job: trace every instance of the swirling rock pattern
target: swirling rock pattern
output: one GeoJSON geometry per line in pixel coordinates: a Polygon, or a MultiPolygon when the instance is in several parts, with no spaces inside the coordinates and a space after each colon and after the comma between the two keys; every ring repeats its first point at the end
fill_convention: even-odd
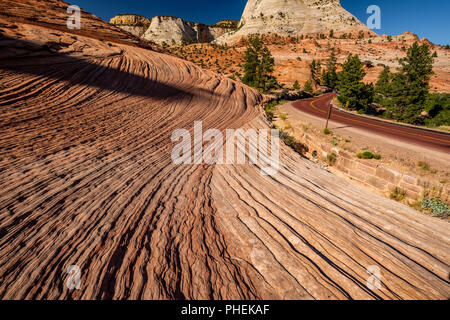
{"type": "Polygon", "coordinates": [[[41,27],[1,19],[3,38],[0,42],[0,298],[5,299],[402,299],[445,299],[449,297],[449,223],[428,217],[397,203],[379,197],[327,172],[281,145],[280,171],[275,176],[263,176],[256,165],[173,165],[170,156],[172,148],[171,135],[175,129],[192,129],[194,121],[203,121],[204,130],[211,128],[268,128],[261,107],[264,97],[252,89],[174,57],[144,49],[80,36],[76,40],[69,34],[41,27]],[[80,290],[70,290],[66,285],[69,265],[78,265],[81,271],[80,290]],[[382,288],[378,290],[367,288],[367,266],[380,267],[382,288]]]}

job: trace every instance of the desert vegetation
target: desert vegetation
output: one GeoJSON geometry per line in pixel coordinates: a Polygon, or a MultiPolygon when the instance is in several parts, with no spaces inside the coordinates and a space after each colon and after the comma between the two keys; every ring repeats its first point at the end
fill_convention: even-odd
{"type": "Polygon", "coordinates": [[[376,92],[375,101],[387,108],[382,115],[387,118],[411,124],[424,124],[428,126],[433,126],[450,125],[450,94],[444,94],[430,93],[430,79],[433,74],[433,64],[436,56],[430,49],[429,45],[425,43],[421,45],[416,42],[408,49],[406,57],[399,60],[401,66],[398,72],[391,72],[390,67],[385,67],[381,73],[375,88],[376,92]]]}
{"type": "Polygon", "coordinates": [[[244,75],[242,79],[243,83],[255,88],[264,93],[267,93],[272,90],[280,87],[277,80],[273,75],[274,69],[274,59],[267,46],[264,46],[262,41],[258,35],[248,36],[249,44],[245,53],[244,75]]]}

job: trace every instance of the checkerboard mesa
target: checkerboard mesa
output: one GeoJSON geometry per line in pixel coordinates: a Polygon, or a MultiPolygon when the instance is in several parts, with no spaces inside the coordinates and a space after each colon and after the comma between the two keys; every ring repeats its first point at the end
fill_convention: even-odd
{"type": "Polygon", "coordinates": [[[220,38],[216,41],[231,43],[239,40],[241,37],[256,33],[265,34],[271,33],[283,35],[316,34],[323,33],[328,35],[331,29],[335,33],[352,33],[357,34],[361,31],[371,33],[367,27],[354,16],[344,9],[338,0],[249,0],[244,10],[237,32],[231,32],[220,38]]]}

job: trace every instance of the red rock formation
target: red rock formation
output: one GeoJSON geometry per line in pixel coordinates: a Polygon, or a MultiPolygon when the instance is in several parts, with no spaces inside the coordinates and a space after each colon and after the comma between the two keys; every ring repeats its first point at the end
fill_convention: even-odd
{"type": "MultiPolygon", "coordinates": [[[[116,42],[96,41],[95,27],[87,31],[89,37],[27,23],[3,15],[0,19],[0,107],[0,299],[254,299],[258,298],[291,299],[447,299],[449,291],[449,223],[425,216],[407,207],[373,195],[325,171],[282,146],[279,173],[272,177],[262,176],[258,167],[247,165],[174,165],[171,160],[171,134],[176,128],[192,129],[194,120],[202,120],[204,128],[268,128],[261,109],[262,96],[251,89],[180,59],[145,49],[116,42]],[[381,269],[382,290],[372,290],[367,287],[367,266],[376,265],[381,269]],[[81,290],[68,290],[66,268],[77,264],[81,270],[81,290]]],[[[46,4],[62,4],[56,0],[46,4]]]]}

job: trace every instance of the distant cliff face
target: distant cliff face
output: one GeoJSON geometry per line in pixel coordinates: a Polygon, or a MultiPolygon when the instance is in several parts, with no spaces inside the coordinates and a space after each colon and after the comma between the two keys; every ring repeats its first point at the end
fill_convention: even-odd
{"type": "Polygon", "coordinates": [[[193,26],[179,18],[169,17],[164,17],[158,16],[153,18],[149,27],[143,36],[144,39],[153,39],[154,42],[161,44],[165,42],[167,43],[174,42],[178,44],[182,42],[183,40],[189,42],[196,42],[197,37],[197,33],[193,26]]]}
{"type": "Polygon", "coordinates": [[[150,20],[139,16],[133,18],[123,15],[113,18],[112,23],[136,35],[160,44],[179,44],[183,42],[194,43],[201,43],[215,41],[219,43],[233,43],[251,34],[274,34],[285,35],[316,34],[321,33],[328,34],[332,29],[336,35],[344,33],[357,34],[362,31],[376,35],[354,16],[343,8],[339,0],[248,0],[241,19],[239,23],[232,20],[224,20],[211,27],[203,24],[187,22],[179,18],[157,16],[150,20]]]}
{"type": "Polygon", "coordinates": [[[215,26],[209,26],[199,23],[188,22],[176,17],[158,16],[151,19],[136,15],[119,15],[111,18],[110,23],[138,37],[160,44],[205,43],[211,42],[225,34],[237,26],[238,21],[230,20],[219,21],[215,26]]]}
{"type": "Polygon", "coordinates": [[[243,36],[256,33],[263,34],[271,33],[289,35],[327,33],[332,29],[337,33],[350,32],[357,33],[361,30],[371,32],[368,28],[351,14],[342,7],[339,0],[248,0],[239,25],[240,30],[235,33],[231,33],[219,40],[227,39],[231,41],[240,39],[243,36]]]}
{"type": "Polygon", "coordinates": [[[140,38],[144,35],[151,23],[151,20],[143,16],[127,14],[128,15],[118,15],[114,17],[110,20],[110,23],[140,38]]]}

